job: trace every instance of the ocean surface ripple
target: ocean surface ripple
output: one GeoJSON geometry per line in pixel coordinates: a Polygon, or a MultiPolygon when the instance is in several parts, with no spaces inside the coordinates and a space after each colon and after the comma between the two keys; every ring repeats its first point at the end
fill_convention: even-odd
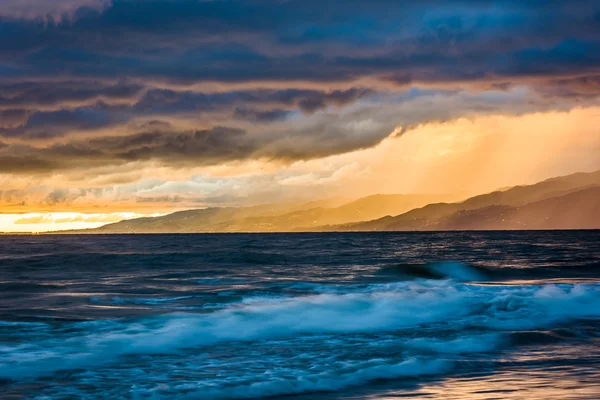
{"type": "Polygon", "coordinates": [[[366,399],[408,397],[459,399],[600,399],[600,231],[568,231],[562,232],[497,232],[167,235],[108,236],[4,236],[0,244],[0,392],[8,399],[240,399],[288,396],[300,399],[366,399]]]}

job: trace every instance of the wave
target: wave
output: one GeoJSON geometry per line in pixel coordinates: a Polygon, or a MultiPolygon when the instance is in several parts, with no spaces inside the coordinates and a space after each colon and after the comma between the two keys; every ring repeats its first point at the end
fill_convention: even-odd
{"type": "Polygon", "coordinates": [[[163,298],[161,297],[151,298],[147,298],[133,297],[129,298],[117,296],[113,296],[108,300],[103,298],[95,297],[90,297],[90,302],[102,304],[105,303],[118,305],[119,304],[125,304],[148,305],[158,305],[180,301],[194,298],[194,296],[183,296],[163,298]]]}
{"type": "Polygon", "coordinates": [[[543,266],[518,268],[512,267],[497,267],[474,265],[469,265],[459,262],[437,262],[433,263],[398,264],[381,266],[377,272],[381,276],[388,276],[394,279],[412,280],[417,279],[449,279],[464,282],[525,280],[547,280],[556,279],[565,281],[589,278],[596,280],[600,275],[600,263],[593,262],[582,265],[578,265],[555,267],[543,266]]]}
{"type": "Polygon", "coordinates": [[[194,391],[191,385],[181,388],[186,394],[176,395],[170,394],[169,399],[191,399],[214,400],[247,399],[320,392],[333,392],[352,387],[360,386],[373,381],[395,379],[405,377],[418,377],[438,374],[450,368],[448,363],[442,360],[427,360],[411,359],[396,363],[389,363],[379,359],[375,359],[357,363],[346,363],[338,368],[316,373],[308,371],[298,376],[271,376],[269,380],[265,381],[219,387],[203,387],[194,391]]]}
{"type": "Polygon", "coordinates": [[[369,286],[350,293],[331,293],[289,298],[269,298],[231,304],[228,308],[204,314],[176,314],[130,321],[96,321],[92,323],[77,323],[48,337],[42,336],[25,344],[4,344],[0,355],[0,378],[11,379],[46,376],[59,371],[115,363],[122,355],[175,354],[191,348],[201,351],[204,346],[222,343],[292,338],[314,335],[378,334],[387,332],[396,336],[411,333],[401,344],[415,355],[450,352],[486,352],[503,345],[505,333],[547,328],[576,319],[600,320],[600,284],[584,284],[505,286],[474,285],[447,281],[414,281],[369,286]],[[447,336],[439,337],[444,331],[447,336]],[[483,335],[477,332],[493,333],[483,335]]]}
{"type": "Polygon", "coordinates": [[[244,284],[249,282],[249,281],[245,279],[235,278],[204,278],[202,279],[196,280],[196,283],[200,284],[209,285],[229,285],[244,284]]]}
{"type": "Polygon", "coordinates": [[[393,275],[397,277],[402,277],[406,279],[414,279],[418,278],[427,279],[451,279],[459,281],[468,282],[483,281],[489,279],[489,270],[482,267],[469,266],[459,262],[436,262],[438,263],[416,264],[399,264],[382,267],[379,271],[380,274],[389,275],[393,275]]]}

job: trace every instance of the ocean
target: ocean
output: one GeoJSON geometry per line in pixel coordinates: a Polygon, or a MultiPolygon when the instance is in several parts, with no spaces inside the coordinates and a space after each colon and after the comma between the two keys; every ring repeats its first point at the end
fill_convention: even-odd
{"type": "Polygon", "coordinates": [[[600,399],[600,231],[511,232],[134,235],[49,235],[0,237],[0,398],[5,399],[333,399],[600,399]]]}

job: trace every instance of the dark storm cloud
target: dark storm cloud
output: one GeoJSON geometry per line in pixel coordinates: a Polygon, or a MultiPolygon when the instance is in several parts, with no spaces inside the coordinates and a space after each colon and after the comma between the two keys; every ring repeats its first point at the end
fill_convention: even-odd
{"type": "Polygon", "coordinates": [[[300,89],[268,90],[264,89],[226,92],[220,93],[203,93],[162,89],[151,90],[147,92],[139,102],[135,104],[134,109],[144,113],[173,113],[195,111],[210,111],[228,109],[238,106],[253,105],[274,106],[297,108],[307,113],[311,113],[329,106],[343,106],[351,103],[363,97],[374,94],[373,90],[362,88],[353,88],[348,90],[341,90],[327,91],[300,89]]]}
{"type": "Polygon", "coordinates": [[[110,102],[117,102],[134,101],[144,87],[138,84],[126,83],[108,84],[95,81],[75,81],[53,82],[23,81],[10,83],[0,84],[0,109],[50,109],[67,106],[79,106],[85,104],[93,104],[99,101],[110,102]]]}
{"type": "Polygon", "coordinates": [[[120,165],[133,162],[154,161],[180,167],[210,165],[253,158],[287,162],[321,157],[373,146],[385,138],[393,125],[373,130],[367,130],[362,134],[349,134],[333,123],[299,129],[270,132],[249,132],[239,128],[221,127],[191,131],[175,131],[167,124],[156,123],[150,124],[157,129],[128,135],[95,137],[83,140],[72,140],[43,147],[35,147],[21,144],[15,145],[6,145],[0,149],[0,173],[27,173],[52,172],[83,168],[120,165]]]}
{"type": "Polygon", "coordinates": [[[552,80],[535,88],[538,92],[545,96],[551,97],[572,98],[579,99],[596,98],[600,93],[600,75],[596,76],[586,76],[573,78],[559,79],[552,80]]]}
{"type": "Polygon", "coordinates": [[[284,120],[286,118],[290,115],[290,111],[281,109],[275,109],[263,111],[254,109],[242,108],[237,108],[234,113],[234,117],[237,119],[258,122],[271,122],[284,120]]]}
{"type": "Polygon", "coordinates": [[[372,146],[395,129],[391,121],[374,121],[384,126],[374,132],[353,131],[348,123],[272,130],[268,127],[334,107],[342,108],[406,86],[425,86],[438,93],[463,87],[501,91],[524,85],[543,98],[592,99],[600,94],[600,1],[580,0],[575,3],[562,0],[423,0],[415,3],[392,0],[356,0],[272,0],[11,0],[0,3],[0,135],[14,143],[0,150],[0,171],[55,170],[149,160],[172,164],[202,165],[258,157],[287,160],[312,158],[372,146]],[[101,137],[66,138],[69,132],[102,131],[101,137]],[[176,121],[180,117],[205,129],[182,131],[176,121]],[[105,129],[123,127],[118,136],[106,136],[105,129]],[[55,143],[39,148],[35,141],[57,139],[55,143]]]}
{"type": "Polygon", "coordinates": [[[0,131],[4,128],[11,128],[20,126],[25,124],[32,112],[27,110],[19,109],[0,110],[0,131]]]}
{"type": "Polygon", "coordinates": [[[65,74],[72,76],[111,77],[128,76],[153,78],[176,82],[216,81],[291,80],[349,80],[362,76],[385,74],[408,76],[411,80],[479,78],[495,74],[518,76],[531,72],[571,73],[573,67],[584,69],[597,67],[599,55],[588,50],[597,49],[600,32],[600,6],[597,1],[581,0],[576,4],[563,1],[484,1],[432,0],[410,3],[394,1],[299,1],[219,0],[213,1],[179,0],[116,0],[103,12],[88,12],[71,22],[48,24],[37,21],[8,19],[1,22],[4,34],[0,36],[0,59],[17,65],[11,76],[29,76],[65,74]]]}
{"type": "Polygon", "coordinates": [[[97,108],[80,108],[73,110],[63,110],[48,112],[37,112],[30,114],[23,120],[21,124],[7,128],[0,128],[0,136],[9,137],[15,137],[21,139],[49,139],[63,136],[69,132],[93,130],[113,126],[120,122],[124,122],[127,118],[116,112],[111,112],[97,108]]]}
{"type": "MultiPolygon", "coordinates": [[[[373,90],[362,88],[353,88],[346,90],[325,91],[300,89],[270,90],[265,89],[214,93],[208,93],[162,89],[147,90],[138,100],[130,99],[133,104],[113,105],[98,101],[91,106],[49,111],[13,110],[0,111],[0,136],[21,139],[47,139],[61,137],[73,132],[92,131],[124,124],[137,118],[151,116],[173,116],[192,113],[196,116],[209,116],[215,118],[231,117],[240,120],[264,123],[283,120],[297,109],[309,114],[331,106],[341,107],[357,100],[374,94],[373,90]]],[[[72,91],[64,89],[54,96],[50,96],[45,87],[42,91],[32,91],[30,85],[12,85],[13,93],[20,98],[21,106],[35,104],[43,97],[46,103],[52,97],[52,102],[65,101],[82,102],[99,96],[88,96],[92,91],[85,91],[85,96],[80,93],[74,96],[72,91]],[[18,86],[24,90],[14,90],[18,86]]],[[[126,99],[141,92],[136,85],[131,85],[131,90],[116,86],[111,86],[101,91],[102,95],[119,93],[119,99],[126,99]]]]}

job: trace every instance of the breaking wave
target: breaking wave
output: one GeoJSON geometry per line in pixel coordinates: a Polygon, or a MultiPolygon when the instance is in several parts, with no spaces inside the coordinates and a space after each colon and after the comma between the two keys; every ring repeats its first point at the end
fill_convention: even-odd
{"type": "Polygon", "coordinates": [[[316,335],[325,335],[341,342],[336,348],[343,348],[348,335],[393,334],[391,339],[404,349],[406,359],[388,360],[348,372],[325,370],[318,376],[274,379],[245,386],[213,389],[211,397],[226,398],[299,393],[307,391],[335,389],[374,379],[385,379],[413,373],[440,373],[447,367],[436,361],[439,353],[488,352],[511,343],[509,332],[551,328],[574,319],[600,319],[600,284],[529,285],[513,286],[476,285],[447,281],[430,280],[370,285],[343,293],[329,293],[287,298],[268,298],[230,304],[227,308],[204,314],[172,314],[136,320],[100,321],[77,323],[21,344],[4,344],[0,353],[0,378],[9,379],[46,376],[58,371],[118,363],[119,358],[130,355],[154,355],[187,354],[192,348],[195,355],[207,350],[205,346],[221,343],[274,340],[292,341],[316,335]]]}

